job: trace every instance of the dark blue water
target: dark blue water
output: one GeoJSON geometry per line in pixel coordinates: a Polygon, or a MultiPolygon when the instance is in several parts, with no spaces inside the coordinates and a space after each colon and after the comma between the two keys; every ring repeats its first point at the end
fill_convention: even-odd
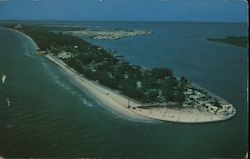
{"type": "Polygon", "coordinates": [[[160,158],[202,158],[221,157],[242,158],[247,152],[247,103],[246,99],[248,55],[248,50],[220,43],[209,42],[205,39],[209,37],[238,36],[247,35],[247,26],[243,24],[175,23],[111,23],[97,22],[93,23],[87,22],[73,25],[90,26],[110,29],[114,28],[141,29],[152,31],[153,35],[137,37],[133,37],[117,40],[95,40],[84,38],[93,43],[109,49],[116,50],[131,63],[147,67],[169,67],[179,76],[183,75],[194,82],[226,99],[236,107],[238,114],[233,118],[224,122],[192,125],[188,124],[161,122],[148,122],[128,120],[107,109],[85,91],[75,87],[56,66],[42,57],[36,57],[29,55],[34,48],[27,39],[18,34],[4,29],[0,29],[0,74],[7,74],[7,81],[5,85],[0,84],[0,156],[9,157],[101,157],[160,158]],[[6,103],[6,98],[10,98],[11,104],[9,108],[6,103]]]}

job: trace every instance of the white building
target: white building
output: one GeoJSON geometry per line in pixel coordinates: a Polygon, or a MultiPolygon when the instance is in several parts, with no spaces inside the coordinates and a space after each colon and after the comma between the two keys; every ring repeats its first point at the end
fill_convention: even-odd
{"type": "Polygon", "coordinates": [[[68,59],[72,57],[74,55],[72,53],[64,52],[61,53],[60,54],[59,52],[58,57],[64,59],[68,59]]]}
{"type": "Polygon", "coordinates": [[[142,83],[139,81],[137,81],[136,84],[137,88],[141,88],[142,87],[142,83]]]}
{"type": "Polygon", "coordinates": [[[215,106],[213,106],[213,105],[209,103],[205,103],[206,107],[207,105],[207,110],[212,113],[215,113],[219,108],[215,106]]]}

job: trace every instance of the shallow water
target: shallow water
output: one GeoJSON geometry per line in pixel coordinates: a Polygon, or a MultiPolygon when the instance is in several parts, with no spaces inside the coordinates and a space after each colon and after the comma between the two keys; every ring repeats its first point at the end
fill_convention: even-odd
{"type": "Polygon", "coordinates": [[[179,76],[183,75],[205,88],[219,95],[229,101],[236,107],[238,114],[233,118],[224,122],[201,124],[183,124],[177,123],[128,120],[107,109],[86,91],[80,90],[70,82],[67,78],[57,67],[44,58],[30,55],[34,48],[27,39],[13,32],[0,28],[0,72],[7,75],[6,84],[0,84],[0,156],[9,157],[117,157],[144,158],[180,158],[243,157],[247,149],[247,104],[246,100],[247,62],[247,50],[224,44],[208,42],[205,38],[232,35],[247,35],[246,25],[240,24],[203,24],[155,23],[103,23],[81,23],[81,25],[109,28],[145,29],[153,32],[151,36],[133,37],[114,41],[85,39],[106,48],[116,50],[132,63],[148,67],[170,67],[179,76]],[[10,99],[11,103],[10,107],[7,106],[6,98],[10,99]]]}

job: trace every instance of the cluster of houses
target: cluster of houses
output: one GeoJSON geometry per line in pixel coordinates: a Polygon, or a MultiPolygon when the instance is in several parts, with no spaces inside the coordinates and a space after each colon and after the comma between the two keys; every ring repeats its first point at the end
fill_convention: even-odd
{"type": "MultiPolygon", "coordinates": [[[[62,52],[58,53],[57,57],[61,59],[68,59],[74,56],[74,54],[70,52],[60,51],[62,52]]],[[[37,49],[34,54],[37,55],[47,55],[45,54],[50,53],[50,51],[43,50],[37,49]]]]}
{"type": "MultiPolygon", "coordinates": [[[[60,48],[62,47],[56,48],[52,46],[51,49],[50,51],[50,49],[44,50],[37,49],[35,52],[36,55],[45,55],[45,54],[57,52],[57,57],[64,60],[67,59],[74,57],[75,55],[71,52],[61,51],[66,47],[60,48]]],[[[78,47],[79,46],[74,46],[74,49],[77,49],[78,47]]]]}
{"type": "Polygon", "coordinates": [[[74,56],[71,52],[67,52],[63,51],[60,53],[58,53],[57,57],[58,55],[58,58],[64,59],[68,59],[74,56]]]}
{"type": "Polygon", "coordinates": [[[24,27],[22,25],[18,24],[13,27],[16,29],[22,29],[24,27]]]}
{"type": "Polygon", "coordinates": [[[211,113],[216,114],[220,116],[227,116],[233,113],[234,113],[235,110],[233,106],[229,103],[225,101],[219,101],[216,99],[209,96],[208,96],[206,92],[201,92],[197,90],[191,89],[193,88],[189,88],[183,93],[186,95],[186,99],[183,103],[184,108],[185,107],[189,107],[192,106],[199,109],[203,111],[206,111],[211,113]],[[214,104],[216,100],[217,100],[217,104],[214,104]]]}

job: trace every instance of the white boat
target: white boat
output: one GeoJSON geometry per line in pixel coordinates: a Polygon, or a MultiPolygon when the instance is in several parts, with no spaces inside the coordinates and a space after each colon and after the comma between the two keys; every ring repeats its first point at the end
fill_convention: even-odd
{"type": "Polygon", "coordinates": [[[3,74],[2,75],[2,83],[5,83],[7,76],[3,74]]]}

